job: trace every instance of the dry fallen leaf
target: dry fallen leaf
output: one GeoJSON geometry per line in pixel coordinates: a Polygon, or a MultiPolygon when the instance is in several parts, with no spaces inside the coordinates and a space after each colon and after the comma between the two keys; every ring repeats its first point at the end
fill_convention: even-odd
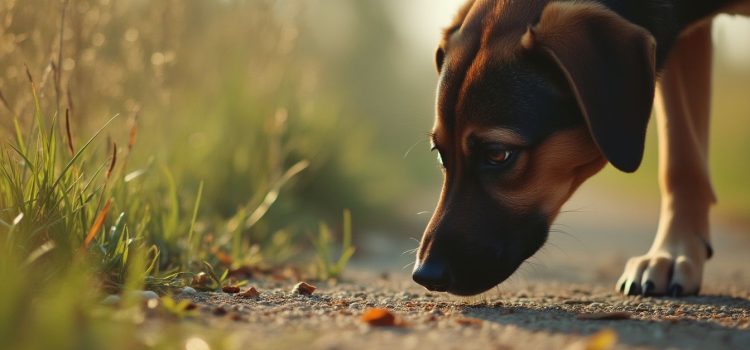
{"type": "Polygon", "coordinates": [[[240,288],[236,286],[225,286],[221,289],[224,293],[235,294],[240,292],[240,288]]]}
{"type": "Polygon", "coordinates": [[[217,316],[223,316],[227,314],[228,312],[223,306],[219,306],[213,309],[213,314],[217,316]]]}
{"type": "Polygon", "coordinates": [[[623,320],[630,319],[632,315],[630,312],[599,312],[597,313],[593,313],[579,314],[576,318],[580,320],[623,320]]]}
{"type": "Polygon", "coordinates": [[[233,262],[233,260],[230,256],[223,252],[217,249],[214,249],[214,253],[217,258],[219,262],[226,266],[231,266],[233,262]]]}
{"type": "Polygon", "coordinates": [[[260,296],[260,292],[258,292],[256,288],[252,287],[251,287],[244,292],[237,294],[237,297],[247,299],[251,299],[256,298],[260,296]]]}
{"type": "Polygon", "coordinates": [[[316,289],[316,287],[307,283],[303,282],[299,282],[301,283],[296,284],[293,289],[292,292],[294,294],[307,295],[311,295],[316,289]]]}
{"type": "Polygon", "coordinates": [[[610,329],[606,329],[597,333],[590,337],[587,344],[585,348],[587,350],[605,350],[612,349],[617,342],[618,337],[616,332],[610,329]]]}
{"type": "Polygon", "coordinates": [[[481,326],[483,322],[481,319],[473,318],[459,318],[454,320],[460,325],[467,326],[481,326]]]}
{"type": "Polygon", "coordinates": [[[368,309],[362,316],[361,319],[366,323],[373,326],[396,326],[396,318],[389,310],[380,308],[368,309]]]}
{"type": "Polygon", "coordinates": [[[610,350],[617,344],[618,336],[614,330],[609,329],[605,329],[598,332],[587,338],[574,343],[565,348],[565,350],[610,350]]]}

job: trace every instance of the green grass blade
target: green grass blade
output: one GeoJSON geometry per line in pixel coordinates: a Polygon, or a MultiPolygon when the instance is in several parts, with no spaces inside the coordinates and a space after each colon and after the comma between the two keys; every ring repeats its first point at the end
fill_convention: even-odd
{"type": "Polygon", "coordinates": [[[190,254],[188,258],[189,263],[193,257],[195,252],[194,247],[195,243],[193,241],[193,236],[195,223],[197,219],[197,216],[201,200],[203,189],[204,183],[202,180],[199,185],[198,191],[194,205],[192,215],[190,226],[188,233],[188,242],[190,254]]]}
{"type": "Polygon", "coordinates": [[[117,114],[111,118],[86,142],[66,164],[61,171],[59,175],[51,187],[52,189],[56,188],[59,183],[70,168],[78,159],[89,146],[99,135],[102,131],[108,127],[110,123],[116,119],[120,115],[117,114]]]}

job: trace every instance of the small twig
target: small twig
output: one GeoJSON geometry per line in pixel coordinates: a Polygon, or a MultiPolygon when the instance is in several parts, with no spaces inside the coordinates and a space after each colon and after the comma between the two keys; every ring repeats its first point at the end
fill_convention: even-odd
{"type": "Polygon", "coordinates": [[[66,92],[67,104],[71,114],[74,115],[75,110],[72,96],[71,91],[71,83],[69,79],[68,82],[66,92]]]}
{"type": "Polygon", "coordinates": [[[128,142],[128,152],[130,152],[134,146],[136,142],[137,134],[137,115],[134,115],[131,120],[131,125],[128,142]]]}
{"type": "Polygon", "coordinates": [[[55,68],[54,73],[56,100],[56,108],[59,114],[60,108],[61,83],[62,67],[63,66],[62,59],[63,55],[64,35],[64,27],[67,5],[68,7],[69,0],[65,0],[62,5],[60,19],[59,42],[56,70],[55,68]]]}
{"type": "Polygon", "coordinates": [[[75,151],[74,149],[71,130],[70,123],[70,110],[66,108],[65,117],[65,125],[68,142],[68,148],[71,155],[71,156],[75,155],[75,151]]]}
{"type": "Polygon", "coordinates": [[[112,142],[113,149],[112,154],[111,162],[107,172],[106,177],[108,179],[110,179],[112,173],[115,167],[117,160],[117,146],[115,142],[112,142]]]}
{"type": "Polygon", "coordinates": [[[28,79],[31,84],[35,87],[34,85],[34,81],[31,74],[29,67],[24,62],[25,71],[28,79]]]}

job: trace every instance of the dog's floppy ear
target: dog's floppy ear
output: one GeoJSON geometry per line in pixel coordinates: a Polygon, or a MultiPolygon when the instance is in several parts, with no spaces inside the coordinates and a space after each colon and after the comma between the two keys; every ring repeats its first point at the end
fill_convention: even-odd
{"type": "Polygon", "coordinates": [[[593,137],[600,150],[612,165],[625,172],[633,172],[639,167],[643,156],[646,130],[653,103],[655,87],[655,40],[646,29],[629,22],[602,5],[585,2],[552,2],[545,7],[538,23],[529,28],[521,40],[521,45],[528,50],[540,50],[549,55],[562,70],[576,99],[593,137]]]}
{"type": "Polygon", "coordinates": [[[443,30],[441,42],[435,54],[435,61],[438,73],[442,72],[442,67],[445,59],[447,47],[451,36],[461,28],[466,18],[477,0],[467,0],[460,8],[458,12],[454,17],[451,23],[451,25],[443,30]]]}
{"type": "Polygon", "coordinates": [[[445,53],[444,49],[441,47],[439,47],[436,52],[435,57],[435,62],[438,73],[442,71],[443,62],[444,64],[445,53]]]}

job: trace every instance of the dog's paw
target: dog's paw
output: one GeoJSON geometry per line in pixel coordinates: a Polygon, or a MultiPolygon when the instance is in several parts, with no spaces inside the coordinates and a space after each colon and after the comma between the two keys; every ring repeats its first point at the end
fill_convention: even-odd
{"type": "Polygon", "coordinates": [[[647,254],[629,259],[621,276],[616,285],[617,290],[626,295],[661,296],[669,296],[673,297],[694,295],[699,292],[701,284],[704,264],[711,253],[701,238],[690,240],[684,240],[676,244],[667,244],[654,248],[647,254]]]}

